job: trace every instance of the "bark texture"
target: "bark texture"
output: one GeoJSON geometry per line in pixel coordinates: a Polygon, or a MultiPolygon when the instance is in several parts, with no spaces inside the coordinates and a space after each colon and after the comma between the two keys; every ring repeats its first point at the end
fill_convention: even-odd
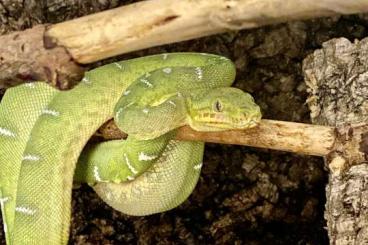
{"type": "MultiPolygon", "coordinates": [[[[4,35],[0,37],[0,90],[24,82],[32,80],[44,80],[48,81],[53,85],[61,89],[65,89],[73,86],[83,75],[84,67],[77,64],[65,47],[51,45],[50,40],[45,37],[46,25],[36,26],[42,23],[53,24],[72,18],[76,18],[80,16],[102,11],[106,9],[115,7],[119,4],[117,0],[108,1],[102,0],[77,1],[73,0],[67,0],[63,1],[57,0],[44,1],[30,0],[25,1],[21,0],[0,1],[0,34],[4,35]]],[[[133,2],[132,0],[121,1],[127,4],[133,2]]]]}
{"type": "Polygon", "coordinates": [[[326,189],[327,199],[325,215],[331,244],[345,245],[350,244],[368,244],[368,238],[368,183],[368,167],[367,162],[368,138],[367,115],[368,107],[368,38],[352,43],[343,37],[323,43],[322,49],[316,51],[305,59],[303,68],[310,95],[308,102],[311,112],[311,118],[314,123],[338,127],[338,135],[335,150],[326,157],[326,165],[330,169],[329,182],[326,189]]]}
{"type": "Polygon", "coordinates": [[[67,82],[81,80],[83,74],[83,68],[76,64],[66,50],[62,47],[47,48],[43,39],[46,26],[40,25],[33,28],[18,32],[14,32],[8,35],[0,36],[0,89],[12,86],[29,81],[47,81],[56,87],[61,89],[65,89],[72,85],[67,82]]]}

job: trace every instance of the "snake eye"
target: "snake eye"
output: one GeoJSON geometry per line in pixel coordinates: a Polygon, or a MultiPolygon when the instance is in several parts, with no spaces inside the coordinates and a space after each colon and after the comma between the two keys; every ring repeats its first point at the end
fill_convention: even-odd
{"type": "Polygon", "coordinates": [[[220,101],[217,100],[214,104],[214,110],[217,112],[221,112],[223,109],[223,107],[220,101]]]}

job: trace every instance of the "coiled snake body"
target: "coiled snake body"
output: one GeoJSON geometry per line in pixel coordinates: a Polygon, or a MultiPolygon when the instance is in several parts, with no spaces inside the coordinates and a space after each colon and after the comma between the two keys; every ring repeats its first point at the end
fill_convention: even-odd
{"type": "Polygon", "coordinates": [[[260,111],[250,95],[238,89],[230,88],[235,76],[235,70],[231,61],[223,57],[207,54],[185,53],[173,53],[145,57],[109,64],[87,72],[79,85],[68,91],[59,91],[43,83],[30,83],[9,89],[3,98],[0,109],[0,200],[6,236],[8,244],[66,244],[68,240],[71,196],[73,177],[77,181],[89,183],[103,200],[116,209],[131,215],[146,215],[171,209],[183,202],[192,191],[197,182],[202,164],[204,144],[199,142],[174,141],[175,129],[188,123],[194,130],[214,131],[252,127],[261,119],[260,111]],[[114,116],[120,129],[129,134],[128,139],[124,141],[111,141],[89,146],[83,149],[87,141],[101,125],[114,116]]]}

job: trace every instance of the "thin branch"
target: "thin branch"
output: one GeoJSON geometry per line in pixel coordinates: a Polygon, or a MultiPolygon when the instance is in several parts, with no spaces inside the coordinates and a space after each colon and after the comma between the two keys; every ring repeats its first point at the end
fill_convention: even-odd
{"type": "MultiPolygon", "coordinates": [[[[321,126],[308,124],[270,120],[262,120],[260,124],[255,128],[244,130],[235,130],[220,132],[199,132],[194,130],[187,126],[180,128],[177,137],[180,140],[196,140],[215,143],[243,145],[298,153],[310,155],[324,156],[331,152],[333,148],[336,139],[335,128],[326,126],[321,126]]],[[[111,120],[100,129],[102,136],[106,139],[114,139],[125,138],[127,135],[121,132],[111,120]]]]}

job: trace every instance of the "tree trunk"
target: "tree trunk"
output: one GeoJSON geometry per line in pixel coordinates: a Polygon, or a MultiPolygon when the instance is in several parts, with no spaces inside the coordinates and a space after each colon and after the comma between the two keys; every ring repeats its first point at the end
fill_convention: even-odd
{"type": "Polygon", "coordinates": [[[309,88],[310,95],[308,102],[311,112],[312,121],[316,124],[336,126],[338,135],[334,150],[325,158],[325,163],[330,171],[328,184],[326,190],[327,199],[325,215],[330,240],[330,244],[346,245],[351,244],[368,244],[368,167],[367,163],[368,149],[368,128],[366,124],[368,120],[368,38],[352,43],[344,38],[338,38],[324,43],[322,49],[316,51],[305,59],[303,68],[306,82],[309,88]]]}

